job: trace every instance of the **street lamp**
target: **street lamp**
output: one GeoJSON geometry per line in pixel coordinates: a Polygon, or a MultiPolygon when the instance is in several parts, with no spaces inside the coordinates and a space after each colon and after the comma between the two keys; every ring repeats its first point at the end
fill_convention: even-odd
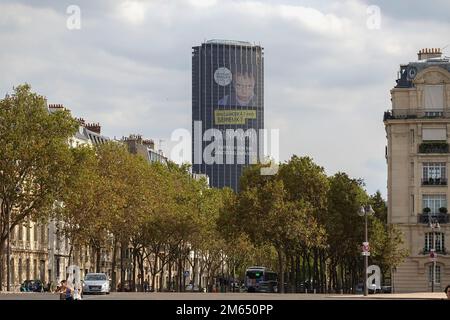
{"type": "Polygon", "coordinates": [[[358,215],[362,217],[363,215],[365,218],[365,238],[364,249],[363,253],[364,257],[364,296],[368,296],[368,288],[367,284],[368,276],[367,278],[368,260],[368,256],[370,253],[368,249],[368,236],[367,219],[368,215],[372,215],[374,214],[374,210],[372,209],[371,205],[367,205],[365,206],[361,206],[358,212],[358,215]]]}
{"type": "Polygon", "coordinates": [[[431,215],[429,217],[429,226],[432,230],[432,250],[431,248],[432,254],[432,260],[433,264],[432,269],[432,292],[434,292],[435,281],[436,275],[436,260],[435,233],[434,229],[440,229],[440,225],[439,224],[438,219],[434,218],[433,219],[431,215]]]}

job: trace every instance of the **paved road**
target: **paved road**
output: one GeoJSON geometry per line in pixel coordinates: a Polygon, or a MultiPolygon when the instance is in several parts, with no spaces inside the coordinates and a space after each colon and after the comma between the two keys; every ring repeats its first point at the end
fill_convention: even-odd
{"type": "MultiPolygon", "coordinates": [[[[366,297],[359,295],[307,294],[278,294],[244,293],[112,293],[109,295],[85,295],[83,300],[351,300],[374,299],[446,299],[446,294],[438,292],[438,293],[425,292],[426,293],[397,294],[382,294],[370,295],[366,297]]],[[[59,300],[59,295],[48,293],[0,293],[0,300],[59,300]]]]}

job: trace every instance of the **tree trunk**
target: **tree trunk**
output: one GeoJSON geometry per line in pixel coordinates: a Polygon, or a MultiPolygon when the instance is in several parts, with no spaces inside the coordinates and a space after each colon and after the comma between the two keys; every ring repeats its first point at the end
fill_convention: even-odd
{"type": "Polygon", "coordinates": [[[133,261],[132,278],[132,288],[133,292],[136,292],[136,267],[137,255],[136,250],[137,249],[133,248],[133,261]]]}
{"type": "Polygon", "coordinates": [[[120,263],[120,282],[123,290],[125,278],[124,261],[125,249],[123,245],[123,243],[121,240],[120,246],[121,250],[120,263]]]}
{"type": "Polygon", "coordinates": [[[141,280],[141,292],[144,292],[144,284],[145,280],[144,269],[144,256],[142,253],[140,256],[140,264],[141,280]]]}
{"type": "Polygon", "coordinates": [[[159,281],[159,292],[162,292],[164,288],[164,268],[161,268],[160,274],[161,273],[159,281]]]}
{"type": "Polygon", "coordinates": [[[279,293],[283,293],[285,292],[284,287],[284,272],[283,255],[283,251],[280,249],[277,250],[278,256],[278,266],[280,277],[279,289],[279,293]]]}
{"type": "Polygon", "coordinates": [[[96,246],[96,272],[99,273],[100,273],[100,268],[101,252],[101,248],[98,246],[96,246]]]}
{"type": "Polygon", "coordinates": [[[171,291],[172,289],[172,263],[171,258],[168,263],[168,278],[169,276],[168,290],[171,291]]]}
{"type": "Polygon", "coordinates": [[[0,291],[3,291],[3,277],[6,263],[5,262],[6,260],[4,252],[4,244],[2,243],[0,243],[0,291]]]}
{"type": "Polygon", "coordinates": [[[297,293],[299,292],[300,276],[301,267],[300,266],[300,257],[298,253],[295,258],[295,292],[297,293]]]}
{"type": "MultiPolygon", "coordinates": [[[[156,292],[156,285],[155,280],[156,282],[156,278],[157,258],[158,260],[157,256],[154,258],[155,262],[153,263],[152,272],[152,278],[151,285],[153,292],[156,292]]],[[[161,270],[161,273],[163,273],[163,270],[161,270]]],[[[162,274],[161,277],[162,279],[162,274]]]]}
{"type": "Polygon", "coordinates": [[[183,268],[181,254],[178,260],[178,280],[179,285],[178,290],[179,292],[183,292],[184,291],[183,282],[184,279],[183,268]]]}
{"type": "Polygon", "coordinates": [[[117,242],[115,238],[113,240],[113,248],[112,267],[112,282],[111,287],[112,291],[116,291],[117,286],[116,271],[116,264],[117,246],[117,242]]]}
{"type": "Polygon", "coordinates": [[[73,242],[70,246],[69,253],[69,259],[68,266],[71,266],[73,262],[73,247],[74,249],[73,242]]]}
{"type": "Polygon", "coordinates": [[[197,257],[197,252],[195,249],[194,254],[194,259],[192,275],[192,291],[194,291],[195,284],[196,278],[196,273],[198,272],[196,272],[198,260],[197,257]]]}

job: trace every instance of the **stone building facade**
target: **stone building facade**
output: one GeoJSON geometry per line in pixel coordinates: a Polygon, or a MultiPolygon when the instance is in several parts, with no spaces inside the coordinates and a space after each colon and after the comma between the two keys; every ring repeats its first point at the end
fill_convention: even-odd
{"type": "Polygon", "coordinates": [[[449,216],[447,212],[450,190],[447,173],[450,162],[449,144],[450,138],[450,59],[442,57],[441,49],[423,49],[418,54],[418,61],[401,65],[397,84],[391,91],[392,110],[385,112],[384,121],[387,137],[386,157],[388,166],[388,222],[397,225],[404,234],[404,243],[410,254],[392,273],[394,292],[442,291],[450,282],[450,257],[448,247],[450,233],[449,216]],[[434,263],[431,257],[432,253],[438,256],[434,263]]]}

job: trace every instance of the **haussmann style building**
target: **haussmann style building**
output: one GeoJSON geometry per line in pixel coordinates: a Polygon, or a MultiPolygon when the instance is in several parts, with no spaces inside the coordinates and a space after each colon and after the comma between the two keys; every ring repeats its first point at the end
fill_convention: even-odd
{"type": "Polygon", "coordinates": [[[448,246],[450,233],[448,206],[450,191],[447,172],[450,161],[449,145],[450,133],[450,63],[448,58],[443,57],[440,49],[421,49],[418,54],[418,60],[401,66],[397,84],[391,91],[392,110],[385,112],[384,121],[387,137],[386,157],[388,166],[388,222],[399,227],[404,236],[404,243],[410,254],[392,273],[392,285],[395,292],[442,291],[450,282],[450,258],[448,246]],[[433,275],[435,280],[433,286],[432,281],[433,275]]]}

